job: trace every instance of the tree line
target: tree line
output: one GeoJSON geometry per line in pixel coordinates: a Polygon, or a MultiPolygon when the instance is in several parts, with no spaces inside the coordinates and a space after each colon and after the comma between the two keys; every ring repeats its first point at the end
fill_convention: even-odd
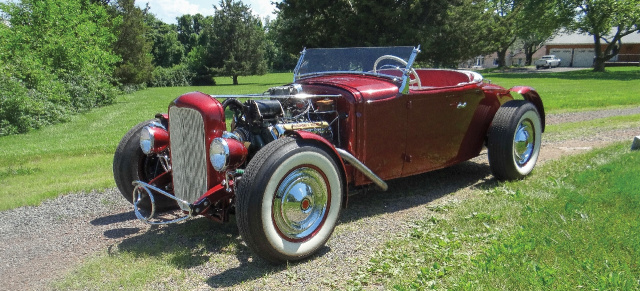
{"type": "Polygon", "coordinates": [[[605,61],[615,55],[620,39],[624,36],[638,31],[640,21],[640,0],[312,0],[284,0],[277,4],[277,12],[273,19],[262,20],[252,13],[249,6],[234,0],[220,0],[213,15],[181,15],[175,24],[168,24],[158,19],[147,8],[137,8],[133,0],[21,0],[0,5],[0,135],[19,133],[67,119],[71,114],[111,103],[119,91],[148,86],[215,85],[214,77],[229,76],[237,85],[239,76],[263,74],[269,71],[284,71],[293,69],[299,53],[304,47],[384,46],[391,45],[421,45],[422,51],[418,60],[423,66],[454,67],[461,61],[496,52],[499,58],[499,66],[506,66],[507,51],[519,50],[527,55],[527,64],[531,63],[531,56],[551,37],[562,29],[593,34],[596,47],[605,44],[605,51],[596,50],[595,70],[603,71],[605,61]]]}

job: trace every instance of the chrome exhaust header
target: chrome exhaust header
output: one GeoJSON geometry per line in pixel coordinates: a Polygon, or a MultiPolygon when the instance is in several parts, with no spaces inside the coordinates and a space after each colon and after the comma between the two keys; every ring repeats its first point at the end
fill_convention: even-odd
{"type": "Polygon", "coordinates": [[[141,181],[134,181],[132,184],[134,185],[133,196],[134,211],[137,218],[145,223],[153,225],[160,225],[176,223],[195,216],[193,204],[192,204],[180,199],[173,195],[154,186],[141,181]],[[154,218],[156,209],[154,196],[152,192],[158,193],[176,201],[180,207],[186,206],[190,209],[188,214],[189,215],[172,220],[156,221],[151,220],[154,218]],[[142,199],[146,197],[145,196],[149,198],[151,206],[151,210],[148,216],[145,216],[140,210],[139,204],[142,199]]]}
{"type": "Polygon", "coordinates": [[[335,148],[338,153],[342,159],[346,161],[357,169],[378,186],[380,190],[385,191],[388,189],[388,184],[384,181],[365,165],[347,151],[339,148],[335,148]]]}

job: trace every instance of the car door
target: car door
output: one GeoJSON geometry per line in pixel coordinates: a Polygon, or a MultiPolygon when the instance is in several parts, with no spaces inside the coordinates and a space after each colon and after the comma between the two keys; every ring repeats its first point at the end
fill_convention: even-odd
{"type": "Polygon", "coordinates": [[[474,113],[483,95],[477,86],[467,85],[468,86],[451,87],[413,91],[406,97],[408,103],[406,145],[404,156],[403,176],[420,173],[444,167],[468,159],[468,155],[464,149],[463,142],[473,119],[474,113]]]}
{"type": "MultiPolygon", "coordinates": [[[[384,99],[367,101],[360,104],[358,112],[356,113],[358,120],[358,140],[361,151],[359,154],[361,161],[383,180],[401,177],[404,160],[404,151],[406,147],[405,141],[406,137],[407,106],[405,97],[395,95],[384,99]]],[[[362,175],[358,173],[356,175],[357,184],[362,184],[367,183],[370,181],[362,175]]]]}

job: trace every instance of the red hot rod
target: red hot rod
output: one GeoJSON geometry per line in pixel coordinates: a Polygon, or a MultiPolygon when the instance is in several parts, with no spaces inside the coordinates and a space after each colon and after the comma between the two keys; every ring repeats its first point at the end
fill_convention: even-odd
{"type": "Polygon", "coordinates": [[[302,53],[295,70],[293,83],[269,89],[262,94],[222,96],[193,92],[182,95],[169,104],[168,113],[138,124],[125,135],[116,150],[113,168],[116,183],[123,196],[133,203],[136,216],[147,223],[166,224],[201,215],[224,223],[234,213],[242,238],[256,254],[272,262],[297,260],[310,256],[326,243],[332,233],[350,191],[371,187],[387,190],[386,180],[413,175],[453,165],[477,156],[486,145],[492,175],[501,180],[521,179],[531,172],[537,160],[545,124],[543,104],[537,92],[528,87],[505,88],[484,82],[480,74],[469,71],[412,68],[419,47],[379,47],[373,48],[306,49],[302,53]],[[183,217],[168,221],[156,217],[155,212],[173,208],[182,210],[183,217]],[[525,100],[514,100],[510,92],[517,92],[525,100]]]}

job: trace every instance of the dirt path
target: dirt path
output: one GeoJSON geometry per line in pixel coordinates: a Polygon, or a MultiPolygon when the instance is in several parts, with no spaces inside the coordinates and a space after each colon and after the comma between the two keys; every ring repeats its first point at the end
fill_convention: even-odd
{"type": "MultiPolygon", "coordinates": [[[[113,248],[135,251],[136,247],[147,242],[162,242],[163,236],[173,234],[182,235],[186,229],[202,228],[204,235],[215,233],[229,238],[221,241],[208,240],[201,260],[196,264],[184,267],[189,270],[187,280],[167,287],[174,289],[238,288],[243,289],[309,289],[341,288],[360,264],[367,262],[372,254],[384,246],[384,242],[406,232],[411,226],[411,222],[429,215],[432,206],[463,198],[475,188],[496,183],[491,177],[485,152],[471,161],[449,168],[413,177],[389,181],[390,190],[386,192],[371,192],[350,197],[349,207],[342,212],[340,222],[328,243],[317,255],[308,260],[284,266],[274,266],[254,257],[241,241],[234,223],[220,225],[200,218],[175,225],[152,228],[136,220],[130,206],[116,190],[65,195],[36,207],[24,207],[0,213],[0,286],[0,290],[40,290],[48,288],[48,283],[87,258],[113,248]]],[[[571,140],[563,140],[557,136],[550,139],[559,141],[543,142],[539,163],[624,140],[631,142],[633,136],[640,135],[640,128],[604,131],[595,130],[592,134],[571,140]]],[[[579,121],[616,115],[639,114],[639,108],[551,115],[547,116],[548,124],[579,121]]],[[[186,241],[179,247],[188,248],[202,247],[195,242],[186,241]]]]}

